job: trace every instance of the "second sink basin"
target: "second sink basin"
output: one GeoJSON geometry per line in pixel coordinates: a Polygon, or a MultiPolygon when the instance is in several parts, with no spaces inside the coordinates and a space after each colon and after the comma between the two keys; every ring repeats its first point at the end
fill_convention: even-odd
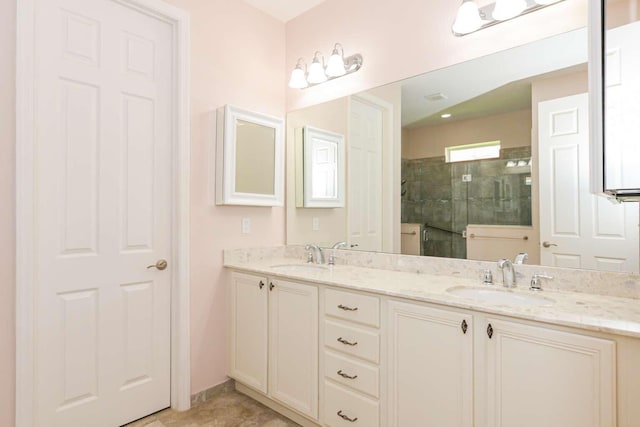
{"type": "Polygon", "coordinates": [[[294,272],[301,272],[305,271],[310,272],[327,271],[328,267],[322,265],[312,264],[283,264],[281,265],[274,265],[270,266],[271,269],[283,271],[294,272]]]}
{"type": "Polygon", "coordinates": [[[489,304],[498,305],[527,306],[546,306],[553,305],[555,301],[549,298],[539,295],[531,293],[518,293],[506,290],[491,288],[479,288],[473,287],[460,286],[447,289],[447,293],[457,296],[482,302],[489,304]]]}

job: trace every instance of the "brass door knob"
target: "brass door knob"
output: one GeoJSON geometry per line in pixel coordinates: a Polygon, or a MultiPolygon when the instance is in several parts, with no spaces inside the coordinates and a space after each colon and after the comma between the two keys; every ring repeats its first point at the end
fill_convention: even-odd
{"type": "Polygon", "coordinates": [[[154,268],[155,268],[161,271],[166,269],[168,265],[167,261],[164,259],[159,259],[155,264],[147,266],[147,269],[154,268]]]}
{"type": "Polygon", "coordinates": [[[544,248],[548,248],[552,246],[558,246],[557,244],[548,242],[549,241],[544,241],[542,245],[544,248]]]}

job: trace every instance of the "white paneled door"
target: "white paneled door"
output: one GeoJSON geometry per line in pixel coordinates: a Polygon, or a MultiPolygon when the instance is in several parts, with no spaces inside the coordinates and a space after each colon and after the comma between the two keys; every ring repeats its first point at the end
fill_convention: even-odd
{"type": "Polygon", "coordinates": [[[349,139],[348,144],[348,215],[349,233],[348,237],[350,245],[353,249],[367,251],[381,251],[383,242],[382,203],[383,192],[382,175],[383,112],[377,107],[352,97],[350,104],[349,139]]]}
{"type": "Polygon", "coordinates": [[[539,163],[540,185],[540,220],[541,260],[543,265],[611,271],[639,272],[639,249],[638,204],[613,204],[605,198],[591,194],[589,188],[589,157],[588,95],[584,93],[572,96],[541,102],[539,106],[539,163]]]}
{"type": "Polygon", "coordinates": [[[171,208],[172,204],[170,151],[172,146],[172,30],[170,25],[115,0],[41,0],[36,2],[35,29],[36,84],[35,89],[36,179],[36,327],[35,424],[42,426],[117,426],[170,406],[170,376],[171,208]],[[166,269],[154,267],[163,258],[169,264],[166,269]]]}

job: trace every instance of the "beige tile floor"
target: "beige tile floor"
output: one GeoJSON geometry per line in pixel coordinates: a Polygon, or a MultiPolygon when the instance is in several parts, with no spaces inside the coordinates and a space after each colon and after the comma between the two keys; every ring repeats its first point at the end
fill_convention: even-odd
{"type": "Polygon", "coordinates": [[[171,409],[167,409],[127,425],[124,427],[257,427],[261,426],[268,427],[297,427],[297,424],[275,412],[258,402],[246,396],[235,391],[229,391],[218,395],[205,402],[193,407],[189,411],[178,412],[171,409]]]}

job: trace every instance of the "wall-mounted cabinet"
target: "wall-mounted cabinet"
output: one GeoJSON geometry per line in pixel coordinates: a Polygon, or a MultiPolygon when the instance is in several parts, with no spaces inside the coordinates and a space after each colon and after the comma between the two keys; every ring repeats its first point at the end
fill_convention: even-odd
{"type": "Polygon", "coordinates": [[[213,198],[217,205],[284,206],[284,127],[282,119],[228,105],[217,111],[217,131],[215,155],[215,160],[210,163],[215,165],[215,183],[209,187],[216,190],[213,198]]]}

